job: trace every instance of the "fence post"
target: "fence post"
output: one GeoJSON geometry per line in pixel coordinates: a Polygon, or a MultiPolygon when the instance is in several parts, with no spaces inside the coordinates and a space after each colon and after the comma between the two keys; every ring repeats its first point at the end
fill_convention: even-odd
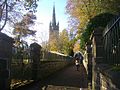
{"type": "Polygon", "coordinates": [[[12,53],[13,39],[6,35],[0,32],[0,90],[9,90],[10,88],[10,84],[11,82],[10,77],[11,65],[12,53]]]}
{"type": "Polygon", "coordinates": [[[102,27],[98,27],[100,28],[95,29],[93,33],[93,35],[91,39],[92,43],[92,52],[94,60],[96,63],[103,63],[103,54],[104,56],[103,47],[103,39],[102,34],[104,29],[102,27]]]}
{"type": "Polygon", "coordinates": [[[91,41],[88,41],[86,45],[87,55],[88,62],[87,66],[88,72],[88,79],[92,85],[92,54],[91,41]]]}
{"type": "Polygon", "coordinates": [[[102,34],[104,29],[101,27],[99,27],[94,30],[91,40],[92,42],[92,56],[93,54],[92,59],[93,59],[92,62],[92,90],[100,90],[100,74],[98,66],[99,65],[103,63],[104,63],[104,59],[103,54],[104,56],[103,45],[103,39],[102,34]]]}
{"type": "Polygon", "coordinates": [[[38,80],[39,75],[38,77],[40,63],[41,47],[40,45],[36,43],[32,43],[30,46],[31,50],[30,51],[31,56],[30,54],[32,62],[32,79],[34,80],[38,80]]]}

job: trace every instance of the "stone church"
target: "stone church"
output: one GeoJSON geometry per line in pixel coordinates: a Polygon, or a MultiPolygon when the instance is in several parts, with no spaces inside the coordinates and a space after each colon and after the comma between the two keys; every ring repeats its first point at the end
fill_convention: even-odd
{"type": "Polygon", "coordinates": [[[55,10],[55,6],[54,4],[53,8],[52,21],[50,21],[49,28],[49,43],[53,41],[54,40],[58,41],[59,37],[59,23],[60,22],[56,23],[56,15],[55,10]]]}

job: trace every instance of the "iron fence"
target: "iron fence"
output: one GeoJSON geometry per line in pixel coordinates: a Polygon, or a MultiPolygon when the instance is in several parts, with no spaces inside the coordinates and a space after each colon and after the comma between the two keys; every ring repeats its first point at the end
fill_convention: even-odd
{"type": "Polygon", "coordinates": [[[103,33],[103,42],[104,52],[105,62],[111,64],[116,64],[114,65],[119,64],[120,64],[120,17],[116,16],[118,17],[116,17],[109,23],[108,24],[104,32],[103,33]]]}

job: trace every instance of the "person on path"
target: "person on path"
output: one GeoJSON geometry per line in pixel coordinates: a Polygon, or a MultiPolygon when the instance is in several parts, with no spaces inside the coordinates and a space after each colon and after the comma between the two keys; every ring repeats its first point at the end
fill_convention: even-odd
{"type": "Polygon", "coordinates": [[[83,54],[82,56],[81,52],[77,52],[74,54],[74,58],[77,71],[79,71],[80,64],[83,64],[83,54]]]}

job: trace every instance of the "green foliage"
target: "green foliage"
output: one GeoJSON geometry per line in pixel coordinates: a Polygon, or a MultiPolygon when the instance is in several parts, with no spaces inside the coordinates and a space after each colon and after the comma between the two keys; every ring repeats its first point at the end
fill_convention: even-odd
{"type": "Polygon", "coordinates": [[[91,30],[94,30],[96,28],[102,26],[100,27],[105,27],[107,24],[115,15],[107,13],[104,13],[100,14],[91,19],[87,26],[86,30],[90,33],[93,31],[91,30]]]}
{"type": "Polygon", "coordinates": [[[80,45],[82,49],[85,49],[85,47],[84,47],[86,42],[89,41],[90,36],[94,29],[95,31],[95,28],[100,27],[101,27],[105,28],[109,21],[114,17],[115,17],[115,15],[107,13],[103,13],[103,14],[98,15],[91,19],[88,23],[85,30],[82,34],[80,38],[81,42],[81,45],[80,45]]]}
{"type": "Polygon", "coordinates": [[[120,71],[120,65],[116,66],[114,66],[112,67],[112,71],[120,71]]]}

